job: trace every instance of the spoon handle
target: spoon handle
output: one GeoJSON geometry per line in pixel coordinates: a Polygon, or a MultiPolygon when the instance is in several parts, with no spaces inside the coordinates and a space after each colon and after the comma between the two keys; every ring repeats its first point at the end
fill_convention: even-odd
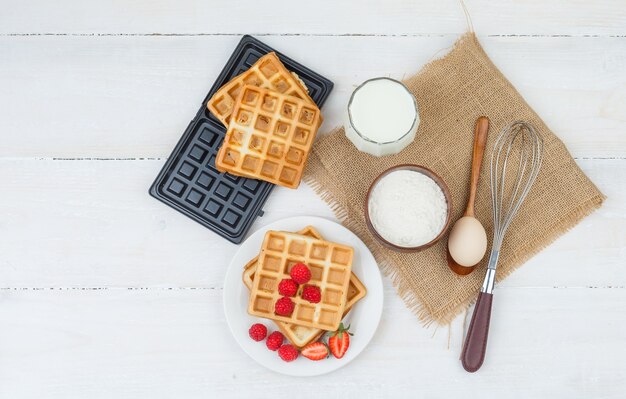
{"type": "Polygon", "coordinates": [[[473,150],[472,159],[469,197],[466,210],[464,216],[474,216],[474,205],[477,188],[484,152],[487,140],[487,136],[489,128],[489,120],[486,116],[482,116],[477,119],[475,126],[473,150]]]}

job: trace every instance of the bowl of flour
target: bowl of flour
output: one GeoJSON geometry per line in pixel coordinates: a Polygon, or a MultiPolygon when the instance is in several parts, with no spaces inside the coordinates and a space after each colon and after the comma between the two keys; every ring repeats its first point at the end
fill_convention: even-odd
{"type": "Polygon", "coordinates": [[[432,246],[444,235],[450,224],[452,209],[451,195],[445,182],[433,171],[423,166],[408,164],[404,164],[390,168],[377,177],[370,187],[366,198],[365,209],[366,223],[372,234],[385,246],[392,249],[405,252],[416,252],[432,246]]]}

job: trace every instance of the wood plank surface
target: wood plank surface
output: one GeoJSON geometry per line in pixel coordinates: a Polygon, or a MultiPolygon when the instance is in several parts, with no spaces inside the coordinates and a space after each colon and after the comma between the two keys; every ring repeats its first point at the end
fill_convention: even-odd
{"type": "MultiPolygon", "coordinates": [[[[1,68],[0,85],[8,95],[0,96],[0,107],[8,117],[0,118],[0,130],[4,133],[0,157],[44,157],[151,158],[168,156],[197,110],[240,38],[236,36],[149,37],[0,37],[1,68]]],[[[496,64],[544,120],[563,140],[575,157],[626,157],[626,38],[481,37],[482,43],[496,64]]],[[[325,122],[321,132],[343,123],[345,106],[354,87],[369,77],[381,75],[402,78],[417,72],[425,63],[442,54],[453,44],[457,35],[440,37],[262,37],[264,41],[335,81],[335,87],[324,109],[325,122]]]]}
{"type": "Polygon", "coordinates": [[[300,398],[340,397],[353,398],[483,398],[487,397],[564,398],[621,398],[626,381],[626,373],[621,365],[626,354],[626,325],[615,316],[626,312],[626,289],[498,288],[495,293],[488,359],[479,373],[470,375],[462,369],[458,358],[461,344],[462,318],[457,319],[450,328],[426,329],[419,325],[386,282],[386,301],[380,327],[371,343],[355,361],[332,375],[309,378],[285,377],[263,369],[240,350],[230,333],[224,319],[220,289],[187,290],[183,289],[145,290],[112,289],[102,290],[1,290],[0,328],[0,396],[10,398],[136,398],[279,397],[296,389],[300,398]]]}
{"type": "MultiPolygon", "coordinates": [[[[487,361],[476,375],[464,372],[459,361],[465,320],[460,316],[449,326],[423,327],[384,278],[384,315],[373,341],[353,363],[329,376],[293,379],[268,371],[246,356],[232,337],[225,320],[222,298],[225,270],[237,247],[149,196],[146,192],[242,35],[251,34],[333,80],[336,86],[324,109],[324,133],[342,122],[344,106],[354,86],[373,76],[407,77],[446,51],[469,26],[459,0],[320,1],[306,5],[284,0],[215,2],[191,0],[76,1],[0,0],[0,389],[0,398],[271,398],[287,396],[365,398],[623,398],[626,391],[626,121],[626,1],[541,0],[465,1],[479,39],[496,65],[568,147],[580,166],[608,197],[606,204],[496,287],[487,361]]],[[[299,190],[275,189],[251,231],[288,216],[310,215],[334,219],[331,209],[304,184],[299,190]]]]}
{"type": "MultiPolygon", "coordinates": [[[[192,0],[147,0],[85,2],[80,0],[38,1],[3,0],[4,7],[0,17],[0,32],[6,34],[199,34],[215,34],[224,35],[248,33],[265,34],[354,35],[433,35],[463,32],[467,26],[466,18],[459,0],[430,1],[384,0],[341,1],[323,0],[299,6],[288,0],[275,0],[271,4],[250,0],[227,2],[192,0]]],[[[502,35],[626,35],[626,9],[622,0],[607,0],[591,2],[583,0],[507,0],[494,2],[486,0],[467,0],[466,5],[475,27],[485,34],[502,35]]]]}
{"type": "MultiPolygon", "coordinates": [[[[0,178],[4,188],[0,203],[4,215],[0,229],[0,287],[178,287],[221,287],[226,269],[237,247],[148,195],[147,190],[164,161],[137,160],[131,161],[101,161],[91,160],[71,161],[6,159],[0,161],[0,178]]],[[[626,217],[626,173],[626,160],[611,159],[607,160],[579,160],[583,169],[609,198],[603,207],[505,281],[505,285],[536,287],[591,287],[626,286],[623,257],[626,240],[623,228],[626,217]]],[[[307,185],[297,190],[278,188],[273,192],[265,206],[265,216],[258,218],[252,229],[254,231],[273,221],[292,216],[313,215],[334,219],[331,210],[307,185]]]]}

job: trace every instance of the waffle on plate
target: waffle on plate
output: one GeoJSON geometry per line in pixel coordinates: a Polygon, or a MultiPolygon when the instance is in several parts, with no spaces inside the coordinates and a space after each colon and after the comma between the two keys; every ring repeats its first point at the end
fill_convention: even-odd
{"type": "Polygon", "coordinates": [[[328,331],[335,331],[342,320],[347,301],[354,251],[351,247],[299,234],[279,231],[267,231],[263,242],[249,300],[248,312],[252,315],[306,327],[310,327],[328,331]],[[289,279],[291,267],[297,263],[305,263],[311,271],[311,279],[307,284],[319,286],[322,300],[318,303],[310,303],[297,295],[291,298],[296,305],[290,316],[277,315],[274,310],[275,303],[281,296],[278,291],[278,285],[282,279],[289,279]]]}
{"type": "MultiPolygon", "coordinates": [[[[294,346],[301,348],[312,342],[318,340],[325,331],[318,328],[306,327],[280,321],[274,321],[280,330],[294,346]]],[[[365,296],[367,291],[365,287],[353,272],[349,281],[347,300],[343,314],[344,317],[352,308],[355,304],[365,296]]],[[[242,278],[244,283],[250,291],[252,288],[258,264],[258,257],[256,257],[245,265],[242,278]]],[[[312,237],[318,239],[324,239],[312,226],[308,226],[296,233],[301,235],[312,237]]]]}

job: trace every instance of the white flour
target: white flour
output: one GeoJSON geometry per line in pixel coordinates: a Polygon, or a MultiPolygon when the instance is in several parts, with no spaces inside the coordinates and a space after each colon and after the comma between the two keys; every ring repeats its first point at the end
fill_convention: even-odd
{"type": "Polygon", "coordinates": [[[418,172],[407,170],[398,170],[387,175],[380,180],[372,190],[368,205],[370,219],[376,231],[386,240],[396,245],[404,247],[414,247],[425,244],[433,240],[441,231],[445,224],[447,216],[447,203],[443,192],[434,180],[418,172]]]}

